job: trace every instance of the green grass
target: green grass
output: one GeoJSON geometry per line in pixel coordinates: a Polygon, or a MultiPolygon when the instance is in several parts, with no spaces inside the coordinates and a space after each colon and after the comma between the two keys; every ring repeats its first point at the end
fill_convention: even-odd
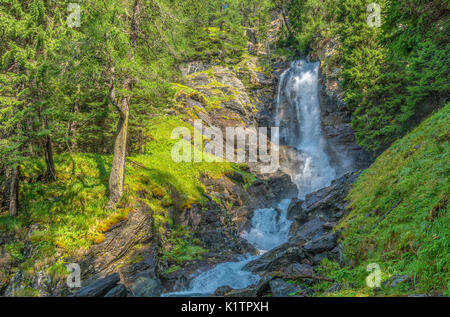
{"type": "Polygon", "coordinates": [[[368,273],[364,271],[368,263],[379,263],[385,280],[395,274],[406,274],[413,279],[411,290],[386,291],[389,295],[393,292],[407,292],[424,293],[435,292],[449,294],[449,249],[450,238],[448,204],[450,165],[449,152],[449,141],[450,103],[442,109],[433,115],[407,135],[395,143],[377,159],[375,163],[360,176],[348,196],[351,212],[339,225],[343,230],[343,238],[344,251],[356,267],[356,271],[364,273],[354,277],[352,282],[358,287],[365,288],[364,280],[368,273]]]}
{"type": "MultiPolygon", "coordinates": [[[[144,154],[127,158],[124,195],[116,210],[107,210],[109,175],[112,157],[93,154],[64,154],[55,156],[57,180],[51,183],[38,182],[38,177],[46,170],[42,160],[31,160],[21,166],[20,203],[19,216],[13,218],[4,213],[0,215],[0,232],[15,232],[25,240],[29,240],[34,246],[33,256],[25,259],[23,243],[12,243],[5,246],[13,263],[20,263],[22,269],[31,274],[44,265],[51,264],[48,270],[49,274],[62,277],[66,272],[64,264],[65,254],[74,254],[104,240],[104,233],[111,226],[127,218],[128,214],[133,211],[137,199],[141,199],[150,206],[153,211],[155,225],[162,235],[166,235],[165,223],[173,224],[168,214],[168,208],[177,202],[180,208],[205,201],[205,188],[199,180],[199,176],[206,175],[212,178],[219,178],[226,173],[239,170],[240,165],[225,162],[221,163],[192,162],[175,163],[171,157],[172,146],[180,140],[171,139],[172,130],[176,127],[183,126],[189,128],[193,136],[193,128],[178,117],[158,117],[148,131],[149,141],[146,145],[144,154]],[[28,238],[28,229],[33,226],[28,238]],[[172,198],[174,192],[178,193],[172,198]]],[[[199,258],[206,250],[194,243],[187,243],[178,238],[174,239],[167,238],[166,257],[179,263],[186,260],[199,258]]],[[[246,180],[251,178],[245,174],[246,180]]],[[[193,146],[188,144],[193,151],[193,146]]]]}
{"type": "Polygon", "coordinates": [[[173,272],[179,269],[179,265],[186,261],[194,260],[198,260],[202,259],[203,254],[208,252],[208,250],[199,245],[198,246],[199,241],[194,241],[190,231],[183,227],[179,227],[175,230],[173,230],[166,235],[165,247],[161,256],[161,260],[175,265],[171,266],[166,272],[167,273],[173,272]]]}

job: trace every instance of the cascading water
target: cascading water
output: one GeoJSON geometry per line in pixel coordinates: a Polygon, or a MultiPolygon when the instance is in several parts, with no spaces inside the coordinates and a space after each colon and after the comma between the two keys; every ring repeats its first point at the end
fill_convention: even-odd
{"type": "MultiPolygon", "coordinates": [[[[291,176],[298,187],[300,197],[328,185],[335,176],[335,171],[330,165],[325,149],[325,141],[321,133],[320,109],[318,99],[318,71],[319,63],[309,63],[305,61],[296,61],[281,75],[278,91],[275,124],[280,127],[280,144],[291,146],[296,149],[301,163],[291,176]]],[[[207,271],[202,273],[192,280],[188,290],[169,294],[165,296],[188,296],[212,294],[218,287],[227,285],[238,290],[258,282],[260,277],[242,269],[245,265],[259,256],[242,256],[237,262],[228,262],[219,264],[207,271]]],[[[250,230],[242,235],[248,241],[262,254],[288,241],[291,222],[286,217],[290,199],[280,201],[278,208],[265,208],[255,210],[252,220],[252,226],[250,230]]]]}
{"type": "Polygon", "coordinates": [[[280,202],[278,209],[270,208],[259,209],[255,210],[252,219],[252,227],[248,232],[243,232],[243,237],[262,253],[263,253],[288,241],[289,237],[289,230],[292,222],[287,219],[287,210],[290,203],[290,199],[285,199],[280,202]]]}
{"type": "Polygon", "coordinates": [[[318,95],[318,82],[319,62],[311,63],[302,60],[293,62],[290,68],[281,75],[277,95],[275,125],[280,127],[280,144],[294,147],[297,151],[299,164],[291,176],[298,188],[300,197],[304,197],[304,195],[329,185],[336,175],[335,170],[331,167],[328,156],[325,150],[326,144],[321,132],[321,123],[319,102],[318,95]]]}

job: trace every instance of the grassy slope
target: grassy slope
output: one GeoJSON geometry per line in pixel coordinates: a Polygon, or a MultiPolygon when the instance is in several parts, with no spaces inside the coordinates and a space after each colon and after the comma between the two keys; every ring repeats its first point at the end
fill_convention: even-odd
{"type": "MultiPolygon", "coordinates": [[[[103,233],[112,225],[126,218],[136,204],[137,192],[144,193],[139,199],[144,200],[154,211],[155,224],[161,231],[165,230],[163,224],[172,222],[168,214],[168,208],[174,203],[169,193],[171,188],[175,188],[179,194],[180,206],[204,201],[205,188],[198,179],[203,174],[216,178],[227,172],[239,169],[239,165],[228,163],[176,163],[172,161],[171,154],[172,145],[179,141],[171,139],[171,133],[174,128],[180,126],[188,127],[192,132],[192,127],[176,117],[159,117],[149,129],[150,142],[145,146],[145,154],[127,158],[125,193],[116,211],[106,209],[108,198],[108,181],[111,161],[112,157],[93,154],[64,154],[56,156],[57,181],[53,183],[43,183],[35,180],[46,168],[41,160],[30,161],[21,167],[21,179],[23,179],[20,189],[21,208],[18,217],[12,218],[5,213],[0,214],[0,232],[15,233],[18,238],[4,247],[10,253],[12,262],[30,275],[44,265],[51,264],[47,271],[53,275],[62,276],[66,273],[64,260],[67,254],[75,254],[93,244],[102,242],[104,238],[103,233]],[[35,247],[33,256],[26,258],[23,254],[24,242],[29,239],[35,247]],[[33,229],[28,239],[26,236],[31,224],[33,229]]],[[[165,237],[170,247],[165,250],[167,259],[179,262],[198,256],[207,251],[197,246],[187,244],[189,232],[180,228],[171,232],[161,232],[165,237]]]]}
{"type": "MultiPolygon", "coordinates": [[[[337,292],[335,296],[357,295],[361,296],[383,294],[387,295],[436,292],[450,295],[449,270],[450,217],[448,211],[449,177],[450,173],[449,142],[450,103],[433,115],[407,135],[395,143],[377,159],[375,163],[360,176],[347,198],[351,201],[351,212],[339,225],[339,229],[343,229],[343,239],[344,251],[355,267],[354,271],[348,268],[340,269],[333,263],[326,261],[320,270],[344,284],[352,283],[354,288],[337,292]],[[406,274],[412,278],[412,289],[403,284],[394,289],[372,290],[366,287],[365,280],[368,275],[366,268],[369,263],[376,263],[380,265],[383,281],[395,274],[406,274]]],[[[324,290],[330,285],[323,285],[324,290]]]]}

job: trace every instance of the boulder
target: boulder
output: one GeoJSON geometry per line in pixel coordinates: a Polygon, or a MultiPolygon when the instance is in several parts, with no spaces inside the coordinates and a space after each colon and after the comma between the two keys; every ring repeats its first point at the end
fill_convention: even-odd
{"type": "Polygon", "coordinates": [[[343,217],[347,212],[346,205],[347,207],[346,197],[353,183],[359,175],[359,173],[348,173],[343,176],[335,180],[333,180],[330,186],[321,189],[315,192],[306,195],[304,204],[300,216],[295,218],[295,221],[301,225],[312,219],[317,218],[325,222],[335,223],[343,217]]]}
{"type": "Polygon", "coordinates": [[[267,272],[282,271],[291,264],[300,262],[305,256],[301,248],[295,245],[286,243],[267,252],[259,258],[255,260],[248,263],[243,269],[256,273],[257,272],[267,272]]]}
{"type": "Polygon", "coordinates": [[[294,284],[285,282],[284,280],[280,279],[275,279],[269,282],[271,292],[273,297],[287,297],[291,294],[302,290],[303,288],[294,284]]]}
{"type": "Polygon", "coordinates": [[[387,280],[382,283],[382,286],[385,287],[390,288],[394,288],[400,285],[404,284],[408,284],[410,281],[411,280],[409,276],[405,275],[394,275],[387,280]]]}
{"type": "Polygon", "coordinates": [[[253,287],[247,287],[249,288],[234,290],[230,291],[223,295],[223,296],[228,297],[257,297],[257,289],[253,287]]]}
{"type": "Polygon", "coordinates": [[[282,272],[285,276],[289,276],[293,277],[298,276],[307,277],[311,276],[311,278],[314,274],[314,272],[313,267],[307,264],[297,263],[293,263],[284,269],[282,272]]]}
{"type": "Polygon", "coordinates": [[[120,277],[118,273],[113,274],[108,276],[104,278],[96,280],[87,286],[80,289],[74,296],[77,297],[101,297],[105,295],[108,291],[115,287],[120,280],[120,277]]]}
{"type": "Polygon", "coordinates": [[[262,208],[276,207],[281,199],[291,199],[297,196],[298,192],[297,186],[292,181],[289,175],[280,172],[270,176],[264,180],[260,179],[256,180],[247,190],[249,197],[244,203],[255,209],[262,208]]]}
{"type": "Polygon", "coordinates": [[[301,222],[306,215],[305,215],[303,207],[304,200],[296,199],[292,199],[287,211],[287,218],[288,220],[292,220],[297,219],[298,222],[301,222]]]}
{"type": "Polygon", "coordinates": [[[133,284],[131,290],[134,297],[159,297],[161,294],[161,285],[158,279],[154,277],[152,278],[142,276],[137,278],[135,282],[133,284]]]}
{"type": "Polygon", "coordinates": [[[226,286],[222,286],[216,289],[214,293],[214,296],[219,296],[217,297],[223,296],[227,293],[228,293],[234,290],[234,289],[227,285],[226,286]]]}
{"type": "Polygon", "coordinates": [[[332,250],[333,249],[337,246],[337,242],[338,234],[336,233],[331,233],[316,239],[309,242],[303,246],[303,250],[308,253],[312,255],[316,255],[323,252],[332,250]]]}
{"type": "Polygon", "coordinates": [[[293,233],[289,241],[296,244],[305,243],[310,240],[316,239],[326,234],[328,232],[323,228],[324,222],[318,218],[313,218],[312,220],[308,221],[300,226],[300,227],[297,231],[293,233]]]}
{"type": "Polygon", "coordinates": [[[105,297],[126,297],[128,292],[127,291],[126,287],[122,284],[120,284],[118,285],[107,292],[104,296],[105,297]]]}

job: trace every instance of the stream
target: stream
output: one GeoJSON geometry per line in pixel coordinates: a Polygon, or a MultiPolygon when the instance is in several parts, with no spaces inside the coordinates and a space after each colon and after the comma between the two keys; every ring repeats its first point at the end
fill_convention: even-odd
{"type": "MultiPolygon", "coordinates": [[[[336,172],[331,166],[325,150],[325,140],[322,135],[318,92],[319,62],[308,62],[301,60],[292,62],[291,66],[280,77],[276,101],[276,114],[274,120],[275,126],[280,127],[280,144],[290,146],[296,149],[299,163],[291,177],[293,181],[297,186],[299,198],[304,198],[306,194],[313,192],[329,185],[336,176],[336,172]]],[[[251,229],[247,232],[243,232],[242,236],[259,251],[259,255],[254,256],[248,255],[240,257],[238,261],[221,263],[202,273],[192,280],[187,290],[180,292],[166,294],[163,296],[199,296],[213,294],[218,287],[227,285],[234,289],[241,289],[257,283],[261,277],[242,269],[246,264],[272,249],[288,241],[291,222],[287,218],[287,212],[291,199],[283,199],[278,204],[278,208],[264,208],[255,210],[251,222],[251,229]]]]}

